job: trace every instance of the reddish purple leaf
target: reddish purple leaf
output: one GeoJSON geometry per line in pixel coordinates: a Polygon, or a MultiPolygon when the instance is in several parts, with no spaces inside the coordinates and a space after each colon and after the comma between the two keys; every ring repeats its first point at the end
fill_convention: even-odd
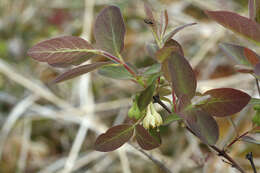
{"type": "Polygon", "coordinates": [[[206,11],[206,14],[211,18],[216,21],[223,26],[227,28],[231,29],[231,30],[258,42],[260,42],[260,24],[259,24],[256,22],[245,17],[239,15],[235,13],[226,11],[206,11]]]}
{"type": "Polygon", "coordinates": [[[260,62],[260,56],[255,53],[255,52],[248,48],[244,48],[244,54],[245,56],[252,65],[254,66],[258,63],[260,62]]]}
{"type": "Polygon", "coordinates": [[[219,128],[217,123],[213,117],[208,113],[200,109],[196,108],[191,108],[183,113],[187,124],[188,126],[196,136],[200,138],[204,143],[211,145],[215,145],[219,137],[219,128]]]}
{"type": "Polygon", "coordinates": [[[180,31],[189,26],[195,25],[197,23],[188,23],[190,24],[186,24],[178,27],[173,30],[165,36],[164,40],[165,42],[169,41],[172,37],[180,31]]]}
{"type": "Polygon", "coordinates": [[[249,14],[249,18],[252,20],[255,20],[256,14],[255,4],[255,0],[249,0],[248,3],[249,14]]]}
{"type": "Polygon", "coordinates": [[[249,102],[251,98],[247,93],[242,92],[242,91],[230,88],[220,88],[218,89],[213,89],[206,92],[202,95],[209,95],[210,97],[204,104],[200,105],[204,110],[214,116],[221,117],[223,117],[231,115],[236,113],[242,110],[249,102]]]}
{"type": "Polygon", "coordinates": [[[78,65],[86,61],[90,58],[94,56],[94,54],[90,51],[94,51],[91,45],[85,40],[79,37],[69,36],[63,36],[61,37],[54,38],[47,40],[43,41],[39,43],[34,46],[28,51],[28,55],[38,61],[47,62],[51,65],[53,66],[64,67],[71,65],[78,65]]]}
{"type": "Polygon", "coordinates": [[[235,65],[234,68],[237,72],[244,73],[249,73],[250,74],[254,73],[254,69],[251,67],[250,67],[243,65],[235,65]]]}
{"type": "Polygon", "coordinates": [[[259,23],[260,21],[260,1],[258,0],[249,0],[248,3],[249,15],[250,19],[255,21],[259,23]]]}
{"type": "Polygon", "coordinates": [[[153,15],[153,11],[151,5],[147,2],[145,2],[144,5],[144,7],[147,19],[145,19],[150,21],[150,26],[152,27],[153,31],[153,32],[157,34],[158,30],[157,26],[158,24],[153,15]]]}
{"type": "Polygon", "coordinates": [[[112,62],[95,62],[97,63],[89,64],[85,65],[74,68],[63,73],[56,77],[53,82],[56,83],[71,79],[73,78],[89,72],[94,70],[98,68],[103,66],[104,65],[111,63],[112,62]]]}
{"type": "Polygon", "coordinates": [[[161,145],[161,141],[159,133],[157,132],[154,136],[149,133],[143,126],[139,125],[137,125],[135,129],[136,129],[136,137],[137,141],[141,148],[145,149],[146,150],[151,150],[160,146],[161,145]]]}
{"type": "Polygon", "coordinates": [[[169,57],[170,57],[172,52],[174,51],[180,53],[183,57],[184,55],[184,53],[182,47],[176,40],[170,39],[164,45],[164,47],[158,50],[155,55],[156,55],[156,59],[161,63],[162,63],[162,70],[164,74],[164,77],[170,82],[171,80],[168,68],[168,65],[166,61],[165,60],[169,57]]]}
{"type": "Polygon", "coordinates": [[[118,56],[121,51],[122,51],[124,47],[125,27],[125,26],[122,15],[119,8],[115,6],[108,6],[101,11],[97,17],[96,20],[94,28],[94,35],[96,42],[97,47],[110,53],[116,56],[118,56]]]}
{"type": "Polygon", "coordinates": [[[258,76],[256,77],[260,78],[260,63],[256,64],[256,66],[254,68],[254,73],[258,76]]]}
{"type": "MultiPolygon", "coordinates": [[[[177,52],[175,52],[173,47],[173,50],[165,60],[163,63],[163,65],[162,69],[164,69],[168,71],[171,83],[177,97],[179,98],[185,95],[189,98],[192,98],[195,94],[197,83],[195,75],[188,61],[181,55],[177,52]],[[163,67],[168,67],[166,68],[163,67]]],[[[164,72],[164,75],[168,78],[167,76],[168,74],[164,72]]]]}
{"type": "Polygon", "coordinates": [[[120,147],[125,143],[132,137],[134,130],[134,126],[126,124],[121,124],[123,125],[118,125],[111,128],[106,131],[106,133],[101,134],[97,139],[95,143],[95,150],[103,152],[107,152],[112,151],[120,147]]]}
{"type": "Polygon", "coordinates": [[[164,17],[165,19],[164,24],[164,28],[162,32],[163,32],[162,35],[164,35],[168,26],[168,22],[169,18],[168,20],[168,13],[166,9],[164,12],[164,17]]]}
{"type": "Polygon", "coordinates": [[[260,61],[260,56],[258,55],[253,51],[245,47],[233,44],[225,43],[224,43],[220,45],[220,47],[228,57],[230,57],[234,59],[239,63],[243,65],[254,66],[260,61]]]}

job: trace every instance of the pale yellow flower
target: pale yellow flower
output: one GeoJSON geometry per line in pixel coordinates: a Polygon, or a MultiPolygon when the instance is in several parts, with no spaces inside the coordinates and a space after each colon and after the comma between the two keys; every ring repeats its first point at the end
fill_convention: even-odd
{"type": "Polygon", "coordinates": [[[163,122],[162,118],[158,112],[156,111],[154,106],[153,103],[150,103],[147,108],[147,110],[145,118],[143,120],[143,126],[144,128],[149,129],[150,127],[154,128],[160,126],[163,122]]]}

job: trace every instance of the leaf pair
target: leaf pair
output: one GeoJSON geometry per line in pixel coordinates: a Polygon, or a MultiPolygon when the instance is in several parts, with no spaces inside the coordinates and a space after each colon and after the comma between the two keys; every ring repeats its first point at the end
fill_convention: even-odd
{"type": "Polygon", "coordinates": [[[99,151],[106,152],[112,151],[120,147],[125,143],[130,140],[130,139],[133,135],[135,129],[136,135],[136,139],[141,148],[145,149],[146,150],[150,150],[160,146],[161,142],[160,136],[158,132],[155,131],[149,132],[142,126],[141,125],[137,125],[121,124],[123,125],[118,125],[113,127],[109,129],[103,134],[100,135],[97,139],[95,143],[95,150],[99,151]]]}
{"type": "MultiPolygon", "coordinates": [[[[89,43],[85,40],[79,37],[69,36],[64,36],[51,39],[43,41],[39,43],[34,46],[28,51],[28,55],[38,61],[45,62],[52,66],[57,67],[67,67],[71,65],[77,66],[90,59],[101,55],[106,57],[116,62],[120,62],[120,60],[114,56],[118,56],[123,49],[124,46],[125,28],[124,22],[119,8],[115,6],[109,6],[101,11],[97,17],[95,24],[94,31],[94,35],[96,42],[95,48],[89,43]]],[[[95,63],[83,66],[77,67],[62,74],[55,79],[54,82],[59,82],[64,81],[94,70],[108,63],[100,62],[95,63]]]]}
{"type": "MultiPolygon", "coordinates": [[[[155,17],[151,5],[146,2],[145,4],[144,2],[144,7],[146,15],[145,23],[149,24],[151,26],[152,30],[155,35],[156,39],[158,39],[162,40],[163,43],[165,43],[170,40],[173,36],[183,29],[189,26],[194,25],[197,23],[192,23],[183,25],[176,28],[171,31],[167,34],[166,35],[167,26],[168,28],[168,23],[169,17],[168,19],[168,14],[167,10],[165,10],[162,12],[161,13],[159,22],[157,21],[155,17]]],[[[151,49],[151,48],[154,49],[153,45],[150,44],[148,48],[151,49]]]]}
{"type": "Polygon", "coordinates": [[[163,48],[157,51],[157,58],[163,65],[164,76],[171,83],[172,89],[178,98],[178,106],[177,113],[180,117],[184,119],[187,125],[192,131],[196,135],[204,142],[211,145],[215,144],[218,138],[219,134],[218,126],[215,120],[212,116],[222,117],[229,116],[238,112],[242,110],[248,103],[251,99],[249,95],[241,91],[229,88],[222,88],[210,90],[201,95],[195,96],[201,98],[207,98],[196,103],[193,103],[193,99],[196,94],[196,89],[197,83],[195,75],[189,63],[183,55],[183,52],[180,45],[173,41],[170,42],[167,42],[163,48]]]}

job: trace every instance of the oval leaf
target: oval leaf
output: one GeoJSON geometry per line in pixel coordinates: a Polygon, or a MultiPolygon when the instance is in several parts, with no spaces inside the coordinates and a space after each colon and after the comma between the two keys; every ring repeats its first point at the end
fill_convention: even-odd
{"type": "Polygon", "coordinates": [[[55,38],[43,41],[37,44],[28,50],[28,55],[34,59],[38,61],[46,62],[51,65],[53,66],[64,67],[71,65],[78,65],[86,61],[90,58],[94,56],[92,46],[85,40],[81,38],[72,36],[64,36],[55,38]]]}
{"type": "Polygon", "coordinates": [[[159,133],[155,131],[153,131],[153,134],[148,132],[143,126],[139,125],[137,125],[135,129],[136,129],[136,138],[138,143],[140,147],[146,150],[151,150],[160,146],[161,145],[161,141],[159,133]]]}
{"type": "Polygon", "coordinates": [[[148,105],[152,100],[155,89],[156,88],[155,83],[156,85],[156,80],[155,80],[144,90],[143,90],[138,98],[138,99],[137,103],[140,110],[141,111],[143,111],[148,105]]]}
{"type": "Polygon", "coordinates": [[[210,145],[214,145],[217,141],[219,137],[219,128],[217,123],[213,117],[208,113],[200,109],[196,108],[192,108],[187,111],[184,114],[185,119],[188,126],[196,136],[202,140],[202,142],[203,142],[210,145]]]}
{"type": "Polygon", "coordinates": [[[238,63],[239,63],[243,65],[251,66],[255,66],[260,60],[260,56],[255,53],[255,52],[245,47],[233,44],[226,43],[222,43],[220,46],[220,47],[224,52],[227,56],[233,59],[238,63]]]}
{"type": "Polygon", "coordinates": [[[118,125],[111,128],[106,131],[106,133],[100,135],[97,139],[95,143],[95,150],[105,152],[112,151],[120,147],[125,143],[131,138],[133,134],[134,128],[132,125],[124,124],[120,125],[118,125]]]}
{"type": "Polygon", "coordinates": [[[188,96],[188,98],[192,98],[195,94],[197,83],[195,75],[189,63],[183,56],[176,52],[172,52],[168,58],[162,63],[167,64],[168,70],[170,76],[171,84],[172,82],[172,87],[175,93],[178,98],[182,97],[184,95],[188,96]]]}
{"type": "Polygon", "coordinates": [[[164,121],[163,125],[167,125],[173,122],[178,121],[183,119],[178,115],[179,114],[173,113],[169,115],[169,117],[168,115],[164,121]]]}
{"type": "Polygon", "coordinates": [[[77,67],[73,69],[67,71],[61,74],[55,78],[53,82],[56,83],[71,79],[73,78],[89,72],[101,67],[102,66],[107,64],[111,62],[95,62],[97,63],[89,64],[77,67]]]}
{"type": "Polygon", "coordinates": [[[115,64],[110,64],[112,65],[108,65],[104,66],[98,70],[98,72],[99,74],[104,76],[107,77],[115,79],[127,80],[128,79],[134,79],[131,73],[125,69],[123,65],[115,64]]]}
{"type": "Polygon", "coordinates": [[[245,17],[239,15],[235,13],[226,11],[206,11],[206,14],[211,18],[223,26],[252,40],[254,40],[258,42],[260,42],[260,24],[259,24],[256,22],[245,17]]]}
{"type": "Polygon", "coordinates": [[[124,45],[125,27],[125,26],[122,15],[119,8],[115,6],[108,6],[101,11],[97,17],[96,20],[94,28],[94,36],[96,41],[96,45],[101,49],[106,51],[112,54],[117,56],[123,49],[124,45]]]}
{"type": "Polygon", "coordinates": [[[161,68],[161,64],[157,63],[155,64],[154,64],[148,67],[143,74],[144,75],[149,75],[154,74],[160,72],[161,68]]]}
{"type": "Polygon", "coordinates": [[[221,117],[223,117],[231,115],[236,113],[242,110],[249,102],[251,98],[247,93],[242,92],[242,91],[230,88],[221,88],[217,89],[213,89],[206,92],[202,95],[209,95],[210,97],[205,103],[205,104],[200,105],[204,110],[214,116],[221,117]]]}

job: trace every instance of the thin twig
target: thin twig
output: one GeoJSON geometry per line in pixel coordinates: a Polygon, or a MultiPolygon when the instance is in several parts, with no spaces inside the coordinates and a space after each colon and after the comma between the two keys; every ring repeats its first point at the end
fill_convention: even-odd
{"type": "Polygon", "coordinates": [[[163,163],[155,158],[151,155],[147,153],[143,150],[137,147],[132,144],[129,143],[133,148],[139,151],[152,161],[154,163],[161,168],[162,171],[164,171],[164,173],[172,173],[163,163]]]}
{"type": "MultiPolygon", "coordinates": [[[[218,153],[218,156],[221,156],[228,160],[232,165],[232,166],[238,170],[242,173],[246,173],[245,172],[231,157],[224,151],[226,150],[221,150],[215,146],[213,145],[207,145],[218,153]]],[[[193,131],[194,130],[190,129],[187,125],[186,129],[194,135],[197,136],[193,131]]],[[[168,108],[167,110],[166,108],[167,112],[171,113],[171,110],[170,112],[168,108]]],[[[160,103],[160,102],[157,101],[157,103],[161,104],[160,103]]],[[[164,108],[165,104],[164,106],[160,105],[164,108]]]]}
{"type": "Polygon", "coordinates": [[[12,110],[4,124],[4,126],[2,127],[0,139],[0,159],[1,161],[4,145],[11,130],[15,123],[19,118],[19,117],[23,115],[23,114],[38,98],[39,97],[35,95],[31,95],[29,96],[21,101],[22,102],[17,103],[17,104],[12,110]]]}
{"type": "Polygon", "coordinates": [[[228,144],[226,148],[229,148],[230,147],[239,140],[243,137],[249,133],[249,131],[246,132],[242,134],[243,135],[237,136],[229,145],[228,144]]]}
{"type": "Polygon", "coordinates": [[[251,165],[254,172],[254,173],[258,173],[257,172],[253,159],[253,153],[251,152],[247,154],[246,157],[250,162],[251,165]]]}
{"type": "MultiPolygon", "coordinates": [[[[64,168],[63,173],[70,173],[72,170],[79,154],[80,150],[88,131],[88,123],[89,125],[88,119],[84,117],[84,118],[77,133],[76,137],[74,141],[64,168]]],[[[79,84],[80,84],[79,94],[81,106],[83,107],[86,105],[93,105],[93,106],[90,107],[90,114],[84,116],[89,116],[94,117],[94,100],[90,88],[91,84],[90,83],[90,74],[81,77],[80,80],[79,84]]],[[[93,19],[93,14],[94,4],[95,4],[94,0],[85,0],[85,9],[83,35],[86,39],[89,39],[90,35],[92,19],[93,19]]]]}
{"type": "Polygon", "coordinates": [[[259,83],[257,77],[253,76],[255,77],[255,81],[256,83],[259,96],[260,96],[260,88],[259,83]]]}
{"type": "Polygon", "coordinates": [[[23,124],[24,132],[23,136],[22,147],[20,157],[18,163],[18,173],[23,173],[26,167],[26,163],[28,155],[28,153],[30,145],[30,141],[32,125],[31,122],[31,117],[28,117],[24,118],[24,126],[23,124]]]}

